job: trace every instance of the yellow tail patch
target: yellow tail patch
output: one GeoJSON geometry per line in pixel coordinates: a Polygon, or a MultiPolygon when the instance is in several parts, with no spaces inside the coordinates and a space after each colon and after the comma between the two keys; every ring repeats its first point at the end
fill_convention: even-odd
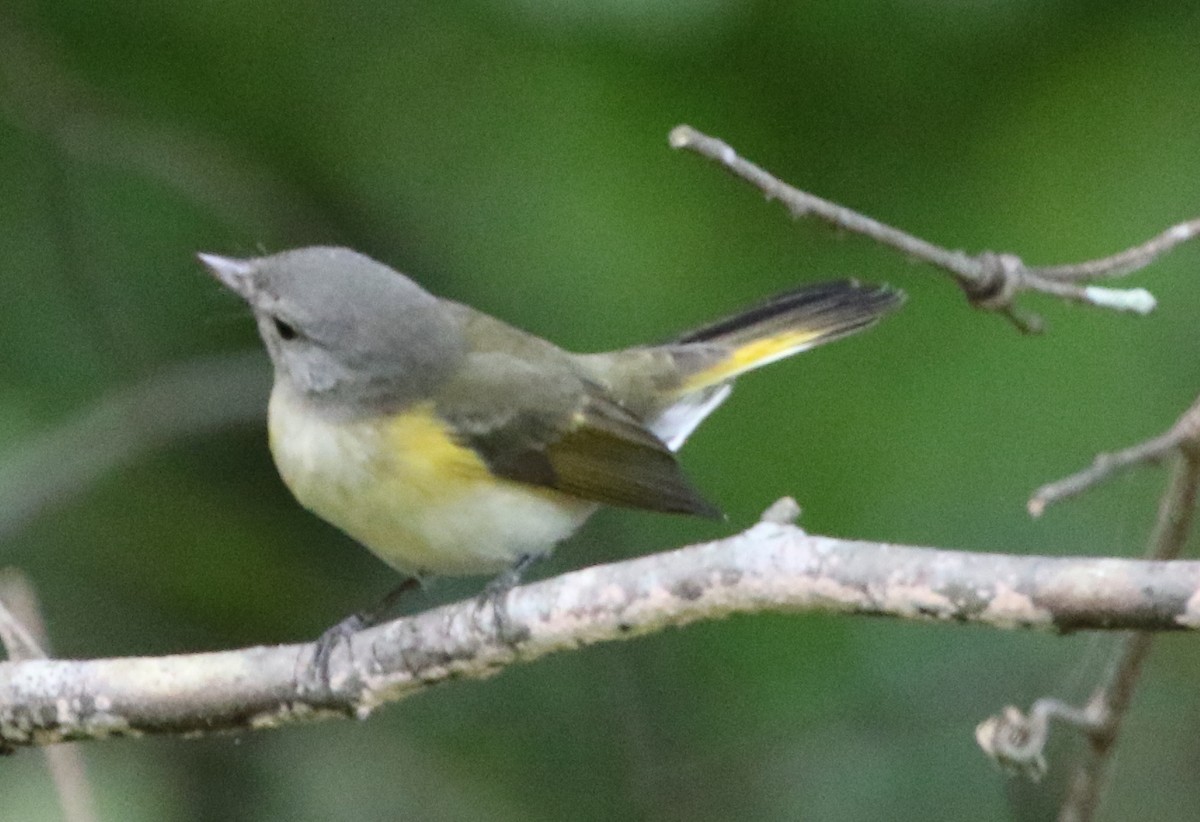
{"type": "Polygon", "coordinates": [[[794,329],[771,336],[754,340],[739,346],[727,358],[708,368],[691,376],[684,385],[684,391],[697,390],[726,381],[746,372],[807,349],[827,335],[830,329],[794,329]]]}

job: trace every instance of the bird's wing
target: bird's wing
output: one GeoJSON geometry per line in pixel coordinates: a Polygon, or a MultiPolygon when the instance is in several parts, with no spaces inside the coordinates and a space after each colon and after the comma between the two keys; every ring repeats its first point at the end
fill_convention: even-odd
{"type": "Polygon", "coordinates": [[[461,371],[438,392],[434,407],[464,444],[476,450],[493,473],[503,478],[552,489],[600,503],[667,512],[712,516],[721,514],[690,485],[668,447],[599,386],[576,373],[565,362],[531,362],[504,352],[491,351],[469,355],[461,371]]]}

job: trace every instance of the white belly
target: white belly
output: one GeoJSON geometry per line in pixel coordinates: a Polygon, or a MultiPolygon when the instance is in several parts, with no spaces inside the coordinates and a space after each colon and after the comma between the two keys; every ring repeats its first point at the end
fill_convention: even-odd
{"type": "Polygon", "coordinates": [[[294,395],[277,387],[271,398],[269,421],[271,450],[283,480],[301,504],[350,535],[400,572],[458,575],[499,573],[525,555],[541,555],[575,531],[597,506],[553,491],[493,478],[472,451],[446,443],[431,418],[383,426],[368,422],[332,423],[319,415],[303,412],[294,395]]]}

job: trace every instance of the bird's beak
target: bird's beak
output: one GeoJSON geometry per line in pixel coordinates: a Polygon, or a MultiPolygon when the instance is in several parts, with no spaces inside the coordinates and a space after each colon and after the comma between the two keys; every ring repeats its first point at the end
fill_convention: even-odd
{"type": "Polygon", "coordinates": [[[202,252],[197,254],[198,259],[222,284],[249,302],[252,298],[253,287],[250,277],[254,269],[253,261],[249,260],[225,257],[202,252]]]}

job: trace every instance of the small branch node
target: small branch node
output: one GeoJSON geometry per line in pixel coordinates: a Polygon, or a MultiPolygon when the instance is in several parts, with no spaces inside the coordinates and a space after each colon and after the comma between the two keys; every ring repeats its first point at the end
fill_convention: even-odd
{"type": "Polygon", "coordinates": [[[976,741],[984,752],[1009,774],[1024,777],[1035,782],[1039,781],[1047,771],[1045,748],[1049,738],[1050,721],[1055,719],[1080,729],[1091,735],[1097,732],[1098,727],[1090,712],[1052,698],[1043,698],[1035,702],[1027,715],[1014,706],[1006,706],[1000,715],[989,717],[976,727],[976,741]]]}
{"type": "Polygon", "coordinates": [[[974,279],[959,278],[959,282],[971,303],[978,307],[990,310],[1007,310],[1012,306],[1014,298],[1023,285],[1022,279],[1025,267],[1020,258],[1012,254],[985,251],[977,255],[979,277],[974,279]]]}
{"type": "Polygon", "coordinates": [[[799,519],[802,512],[801,506],[791,497],[783,497],[767,508],[760,517],[760,522],[784,525],[794,525],[799,519]]]}
{"type": "Polygon", "coordinates": [[[1014,305],[1000,310],[1001,314],[1022,333],[1028,335],[1037,335],[1045,332],[1045,323],[1042,317],[1036,313],[1023,310],[1014,305]]]}
{"type": "Polygon", "coordinates": [[[1171,430],[1170,434],[1176,438],[1178,446],[1183,453],[1190,458],[1200,458],[1200,397],[1196,402],[1181,416],[1171,430]]]}
{"type": "Polygon", "coordinates": [[[1157,302],[1153,294],[1144,288],[1122,289],[1117,289],[1095,286],[1088,286],[1083,289],[1083,297],[1089,304],[1099,307],[1136,314],[1144,316],[1154,311],[1157,306],[1157,302]]]}
{"type": "Polygon", "coordinates": [[[668,136],[668,142],[670,147],[674,149],[684,149],[691,145],[698,133],[691,127],[685,124],[681,124],[672,129],[668,136]]]}
{"type": "Polygon", "coordinates": [[[1000,715],[987,718],[976,727],[975,736],[977,743],[986,755],[1008,774],[1022,776],[1034,782],[1040,781],[1048,768],[1043,749],[1047,734],[1045,723],[1038,724],[1033,716],[1027,717],[1015,706],[1007,706],[1000,715]]]}

